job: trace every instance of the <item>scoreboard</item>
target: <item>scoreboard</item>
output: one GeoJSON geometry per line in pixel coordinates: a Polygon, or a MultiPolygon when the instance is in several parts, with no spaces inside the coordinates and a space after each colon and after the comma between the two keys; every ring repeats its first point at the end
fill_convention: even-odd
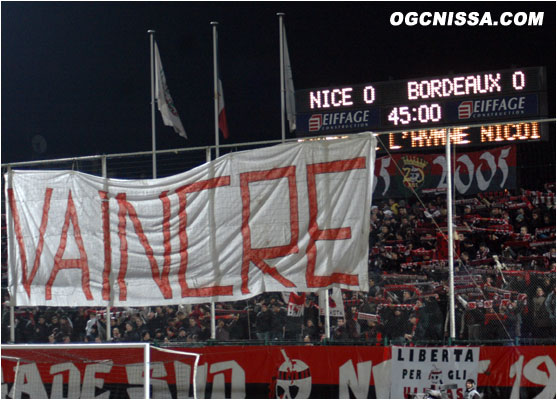
{"type": "Polygon", "coordinates": [[[342,85],[296,91],[296,130],[298,135],[323,135],[333,133],[369,130],[376,131],[402,130],[416,132],[427,132],[430,128],[453,125],[480,124],[494,122],[503,122],[498,132],[485,135],[471,134],[472,144],[477,144],[475,137],[498,137],[498,141],[512,130],[523,132],[513,136],[514,140],[540,140],[540,135],[531,136],[523,134],[531,128],[539,134],[539,128],[519,126],[513,122],[547,116],[547,93],[546,72],[544,67],[529,67],[465,74],[458,74],[424,78],[349,85],[342,85]]]}

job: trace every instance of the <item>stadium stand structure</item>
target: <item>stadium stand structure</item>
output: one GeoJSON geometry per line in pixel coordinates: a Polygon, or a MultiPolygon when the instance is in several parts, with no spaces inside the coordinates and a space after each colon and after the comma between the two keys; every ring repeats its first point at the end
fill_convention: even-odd
{"type": "MultiPolygon", "coordinates": [[[[110,329],[111,343],[122,344],[142,342],[156,347],[194,349],[201,353],[217,351],[215,347],[246,350],[245,344],[261,353],[261,345],[274,345],[278,348],[288,345],[316,346],[326,352],[327,346],[358,346],[378,351],[385,346],[487,346],[513,346],[545,352],[537,345],[555,345],[555,259],[556,255],[555,182],[511,191],[494,192],[455,198],[457,246],[455,261],[456,341],[448,337],[448,286],[445,195],[433,192],[423,195],[421,199],[393,198],[374,202],[370,205],[371,225],[368,269],[370,288],[367,293],[342,290],[340,294],[344,315],[331,317],[331,340],[325,339],[324,321],[317,293],[289,295],[282,293],[266,293],[244,301],[215,303],[216,339],[211,339],[209,304],[181,305],[132,308],[85,308],[17,307],[15,313],[15,344],[78,344],[85,349],[88,343],[106,344],[106,331],[110,329]]],[[[10,338],[9,297],[7,290],[7,252],[5,204],[2,200],[2,344],[7,344],[10,338]]],[[[147,178],[148,170],[137,167],[150,161],[146,156],[143,160],[114,159],[108,177],[147,178]]],[[[99,175],[102,169],[100,160],[68,160],[55,165],[45,164],[39,168],[60,169],[77,169],[99,175]]],[[[529,390],[509,384],[503,389],[489,389],[485,381],[479,381],[479,389],[489,396],[539,395],[542,389],[529,390]]],[[[161,174],[171,175],[181,169],[183,154],[170,154],[159,158],[161,174]]],[[[193,396],[192,389],[176,386],[176,382],[168,389],[163,385],[155,397],[193,396]]],[[[15,353],[3,355],[2,364],[10,370],[19,369],[26,358],[15,353]]],[[[211,384],[222,384],[221,395],[232,396],[236,391],[228,376],[211,384]]],[[[187,368],[171,357],[165,359],[165,371],[184,372],[187,368]]],[[[271,384],[253,389],[259,396],[279,388],[280,372],[271,384]]],[[[138,395],[145,388],[124,386],[122,396],[138,395]]],[[[512,365],[514,373],[532,360],[521,356],[512,365]]],[[[192,167],[205,161],[204,154],[189,158],[192,167]]],[[[65,382],[58,390],[67,397],[71,388],[65,382]]],[[[211,370],[210,364],[201,364],[200,369],[207,377],[211,370]]],[[[383,393],[376,381],[374,389],[377,396],[383,393]]],[[[309,377],[303,375],[291,375],[301,382],[309,377]]],[[[283,394],[294,387],[280,386],[283,394]]],[[[12,385],[5,388],[14,392],[20,389],[12,385]]],[[[528,165],[524,169],[530,173],[533,167],[528,165]]],[[[51,394],[55,381],[47,388],[51,394]]],[[[225,364],[234,371],[236,366],[225,364]]]]}

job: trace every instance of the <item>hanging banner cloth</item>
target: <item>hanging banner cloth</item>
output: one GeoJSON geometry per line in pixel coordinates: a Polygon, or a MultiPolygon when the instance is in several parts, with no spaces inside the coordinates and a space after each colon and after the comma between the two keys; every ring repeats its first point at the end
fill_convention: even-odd
{"type": "Polygon", "coordinates": [[[300,142],[229,154],[179,175],[154,180],[127,180],[107,179],[74,171],[13,171],[6,174],[6,203],[9,241],[9,290],[19,306],[32,305],[65,306],[139,306],[240,300],[268,291],[317,291],[327,287],[338,287],[354,290],[368,290],[367,270],[371,196],[376,139],[367,133],[341,140],[300,142]]]}

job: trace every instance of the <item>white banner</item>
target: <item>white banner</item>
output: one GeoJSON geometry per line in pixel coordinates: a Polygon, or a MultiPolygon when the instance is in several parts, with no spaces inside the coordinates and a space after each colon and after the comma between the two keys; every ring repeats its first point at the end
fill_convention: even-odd
{"type": "MultiPolygon", "coordinates": [[[[345,317],[344,306],[341,290],[337,288],[332,288],[334,289],[329,290],[329,317],[345,317]]],[[[320,315],[325,315],[326,305],[326,293],[323,291],[319,293],[319,303],[320,315]]]]}
{"type": "Polygon", "coordinates": [[[433,394],[440,396],[434,398],[462,398],[466,389],[466,379],[472,379],[477,382],[478,371],[481,364],[479,360],[480,352],[480,347],[406,347],[392,346],[391,365],[391,398],[408,398],[412,395],[422,399],[427,390],[433,390],[433,394]],[[445,393],[446,397],[440,397],[445,393]]]}
{"type": "Polygon", "coordinates": [[[376,141],[369,133],[342,140],[294,143],[230,154],[179,175],[153,180],[127,180],[107,179],[73,171],[16,171],[6,174],[6,204],[8,224],[9,291],[19,305],[80,306],[141,306],[245,299],[266,291],[316,291],[326,287],[340,287],[353,290],[367,290],[369,215],[376,141]]]}

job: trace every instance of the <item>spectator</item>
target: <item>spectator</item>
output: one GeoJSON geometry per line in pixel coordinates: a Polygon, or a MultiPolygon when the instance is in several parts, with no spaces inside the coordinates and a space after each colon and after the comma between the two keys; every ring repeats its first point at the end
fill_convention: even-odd
{"type": "Polygon", "coordinates": [[[193,336],[197,336],[198,341],[202,342],[207,340],[210,339],[211,335],[210,325],[211,323],[210,319],[208,319],[204,318],[204,319],[200,321],[200,327],[201,331],[200,331],[199,335],[195,335],[193,336]]]}
{"type": "Polygon", "coordinates": [[[482,260],[486,259],[490,257],[490,250],[486,244],[487,243],[481,243],[479,247],[479,249],[476,254],[476,260],[482,260]]]}
{"type": "Polygon", "coordinates": [[[198,337],[201,333],[201,329],[196,320],[194,317],[190,317],[188,320],[187,335],[190,336],[194,336],[194,335],[198,337]]]}
{"type": "Polygon", "coordinates": [[[92,325],[87,331],[88,332],[85,336],[85,338],[84,338],[86,342],[95,342],[95,340],[98,336],[97,327],[96,325],[92,325]]]}
{"type": "Polygon", "coordinates": [[[140,314],[137,314],[132,317],[132,321],[135,328],[138,333],[139,333],[146,329],[146,327],[145,322],[143,318],[140,314]]]}
{"type": "Polygon", "coordinates": [[[60,332],[65,335],[71,336],[73,333],[73,326],[71,322],[66,314],[62,314],[60,317],[59,328],[60,332]]]}
{"type": "Polygon", "coordinates": [[[485,324],[482,330],[482,339],[492,340],[503,339],[508,338],[504,328],[504,321],[505,315],[501,313],[496,313],[492,307],[486,310],[485,319],[485,324]]]}
{"type": "Polygon", "coordinates": [[[114,327],[112,330],[112,342],[122,342],[123,340],[120,330],[118,327],[114,327]]]}
{"type": "Polygon", "coordinates": [[[423,328],[423,324],[418,324],[419,320],[416,314],[412,313],[409,317],[409,322],[406,326],[404,337],[408,342],[416,341],[420,341],[425,339],[425,333],[423,328]]]}
{"type": "MultiPolygon", "coordinates": [[[[556,307],[555,290],[556,292],[555,285],[546,298],[545,303],[545,305],[546,309],[549,315],[550,323],[551,326],[554,331],[556,327],[556,307]]],[[[554,337],[554,334],[550,335],[554,337]]]]}
{"type": "Polygon", "coordinates": [[[535,328],[536,328],[535,333],[536,337],[541,338],[549,338],[551,331],[551,323],[549,314],[545,305],[546,297],[544,292],[541,287],[537,287],[535,296],[532,300],[533,309],[532,312],[532,318],[535,328]]]}
{"type": "Polygon", "coordinates": [[[260,307],[260,311],[257,313],[255,325],[256,325],[256,334],[258,339],[266,341],[270,339],[271,333],[270,334],[271,328],[271,322],[272,318],[271,311],[267,307],[266,303],[262,303],[260,307]]]}
{"type": "Polygon", "coordinates": [[[138,332],[136,328],[135,329],[132,323],[133,322],[126,322],[125,325],[125,330],[122,339],[123,342],[138,342],[140,341],[140,337],[138,332]]]}
{"type": "Polygon", "coordinates": [[[35,333],[33,343],[44,343],[48,342],[48,338],[50,331],[50,326],[46,322],[45,314],[41,313],[36,316],[37,322],[34,328],[35,333]]]}
{"type": "Polygon", "coordinates": [[[181,311],[178,311],[176,315],[177,317],[177,322],[176,324],[177,328],[184,327],[184,328],[187,327],[188,323],[187,317],[185,312],[181,311]]]}
{"type": "Polygon", "coordinates": [[[478,308],[472,308],[474,309],[467,308],[464,312],[462,318],[463,320],[462,325],[461,338],[470,340],[471,341],[477,341],[481,339],[481,329],[484,324],[484,315],[482,311],[478,308]]]}
{"type": "Polygon", "coordinates": [[[303,316],[290,316],[286,315],[286,321],[284,337],[287,340],[301,340],[302,336],[303,322],[303,316]]]}
{"type": "Polygon", "coordinates": [[[156,329],[154,335],[154,341],[156,342],[160,342],[164,341],[165,337],[164,333],[162,329],[156,329]]]}
{"type": "Polygon", "coordinates": [[[474,380],[469,378],[466,382],[466,390],[464,396],[465,399],[480,399],[481,397],[480,393],[476,390],[476,385],[474,380]]]}
{"type": "Polygon", "coordinates": [[[543,220],[540,215],[540,211],[538,210],[533,210],[530,222],[528,226],[530,233],[534,233],[537,228],[541,228],[544,224],[543,220]]]}
{"type": "Polygon", "coordinates": [[[503,328],[504,332],[502,332],[503,336],[501,337],[507,337],[510,339],[515,340],[520,337],[520,314],[516,305],[516,302],[505,305],[501,304],[499,309],[502,322],[503,320],[503,328]]]}
{"type": "Polygon", "coordinates": [[[361,337],[367,342],[371,342],[377,344],[381,343],[382,339],[382,326],[379,321],[371,320],[367,320],[363,328],[362,327],[362,332],[361,337]]]}
{"type": "Polygon", "coordinates": [[[347,328],[346,329],[345,319],[341,317],[339,317],[338,316],[336,325],[333,328],[333,332],[332,336],[333,340],[338,341],[345,341],[349,339],[349,336],[347,328]]]}
{"type": "Polygon", "coordinates": [[[85,333],[86,337],[87,336],[91,335],[91,331],[94,326],[95,330],[95,335],[99,334],[98,333],[98,317],[96,313],[89,313],[89,318],[86,324],[85,333]]]}
{"type": "Polygon", "coordinates": [[[171,327],[167,327],[165,332],[166,334],[164,338],[164,342],[166,343],[175,342],[177,338],[176,330],[175,329],[171,327]]]}
{"type": "Polygon", "coordinates": [[[53,333],[55,329],[58,332],[60,329],[60,323],[57,314],[53,314],[51,317],[50,329],[50,333],[53,333]]]}
{"type": "Polygon", "coordinates": [[[230,340],[240,340],[246,338],[245,333],[245,320],[241,319],[239,314],[234,314],[234,315],[231,321],[228,325],[228,328],[230,340]]]}
{"type": "Polygon", "coordinates": [[[86,334],[86,328],[88,317],[85,307],[79,307],[76,313],[72,319],[73,330],[72,339],[75,342],[82,342],[86,334]]]}
{"type": "Polygon", "coordinates": [[[346,330],[347,334],[347,338],[350,340],[359,340],[361,333],[361,328],[359,323],[357,319],[357,308],[353,306],[346,310],[345,321],[346,330]]]}
{"type": "Polygon", "coordinates": [[[306,322],[305,326],[303,328],[302,335],[305,339],[306,336],[310,338],[311,341],[317,341],[319,338],[319,333],[318,329],[314,324],[313,320],[309,319],[306,322]]]}
{"type": "Polygon", "coordinates": [[[188,338],[187,333],[187,331],[185,327],[180,327],[178,331],[178,334],[176,338],[175,339],[176,342],[187,342],[188,338]]]}
{"type": "MultiPolygon", "coordinates": [[[[163,317],[160,313],[151,311],[152,312],[148,312],[147,317],[146,324],[145,324],[147,329],[151,333],[152,337],[155,334],[157,330],[162,330],[164,325],[163,317]]],[[[158,307],[161,311],[162,313],[162,308],[158,307]]]]}
{"type": "Polygon", "coordinates": [[[144,342],[151,342],[152,340],[150,333],[148,330],[143,330],[141,334],[141,341],[144,342]]]}
{"type": "Polygon", "coordinates": [[[216,340],[221,341],[226,341],[230,340],[230,335],[228,329],[228,328],[225,324],[225,323],[224,319],[219,319],[217,323],[217,326],[215,332],[215,336],[216,340]]]}
{"type": "Polygon", "coordinates": [[[392,341],[399,342],[403,340],[407,324],[407,321],[404,317],[400,308],[396,307],[393,312],[390,308],[385,309],[381,316],[383,321],[385,319],[384,328],[384,333],[387,338],[392,341]]]}
{"type": "Polygon", "coordinates": [[[275,302],[272,307],[271,318],[271,330],[270,334],[272,340],[281,340],[285,338],[285,332],[286,314],[285,310],[281,308],[279,303],[275,302]]]}

